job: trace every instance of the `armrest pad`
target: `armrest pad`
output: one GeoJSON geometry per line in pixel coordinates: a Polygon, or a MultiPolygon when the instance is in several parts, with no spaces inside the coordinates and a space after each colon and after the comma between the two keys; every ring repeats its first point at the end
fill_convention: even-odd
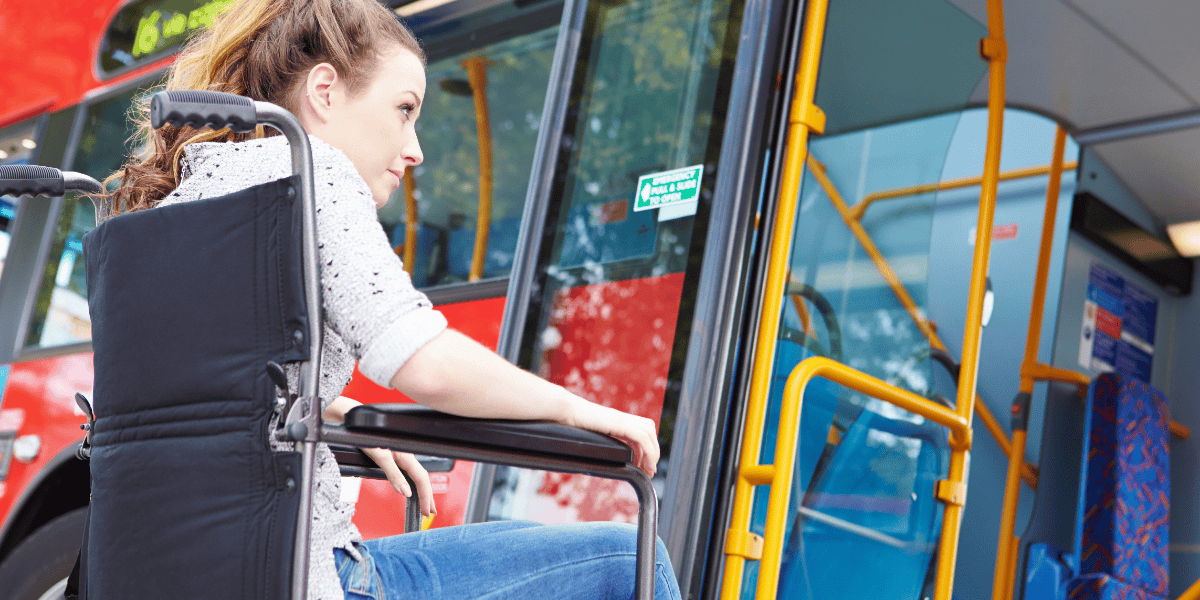
{"type": "Polygon", "coordinates": [[[523,454],[538,454],[570,457],[626,465],[632,461],[632,451],[623,443],[607,436],[586,430],[548,422],[466,418],[439,412],[422,406],[411,404],[368,404],[353,408],[345,415],[344,427],[349,431],[451,444],[498,449],[523,454]]]}

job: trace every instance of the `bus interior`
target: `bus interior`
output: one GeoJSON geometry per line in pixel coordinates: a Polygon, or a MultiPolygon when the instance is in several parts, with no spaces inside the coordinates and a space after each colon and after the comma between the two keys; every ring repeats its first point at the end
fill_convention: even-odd
{"type": "MultiPolygon", "coordinates": [[[[686,598],[929,598],[962,600],[1083,597],[1200,598],[1200,451],[1188,428],[1200,427],[1200,301],[1191,289],[1195,257],[1177,228],[1200,215],[1200,37],[1200,4],[1185,1],[1023,0],[401,0],[388,3],[422,40],[428,54],[428,89],[418,129],[425,155],[378,217],[416,285],[461,329],[516,363],[589,399],[655,419],[660,424],[660,527],[686,598]],[[1154,386],[1146,418],[1161,426],[1130,451],[1152,464],[1120,501],[1124,524],[1090,547],[1095,508],[1091,459],[1104,437],[1096,399],[1105,372],[1154,386]],[[695,192],[652,204],[656,184],[695,192]],[[798,371],[812,382],[788,385],[798,371]]],[[[0,203],[0,359],[0,449],[18,437],[6,424],[5,409],[78,425],[79,415],[34,408],[41,373],[91,351],[80,239],[95,223],[90,201],[71,197],[47,203],[8,197],[0,203]]],[[[28,112],[41,92],[25,92],[0,108],[0,164],[43,163],[105,179],[137,148],[127,116],[130,105],[160,82],[175,46],[140,47],[135,16],[168,10],[163,1],[111,2],[102,51],[87,91],[28,112]]],[[[637,509],[632,489],[610,480],[458,462],[436,476],[440,526],[491,519],[632,521],[637,509]]],[[[366,537],[396,532],[386,517],[395,498],[383,483],[348,482],[366,537]]],[[[345,394],[368,402],[400,399],[357,375],[345,394]]],[[[30,482],[47,457],[0,470],[13,489],[30,482]]],[[[12,508],[0,533],[0,562],[17,544],[12,508]]],[[[89,366],[72,364],[68,381],[87,380],[89,366]]]]}

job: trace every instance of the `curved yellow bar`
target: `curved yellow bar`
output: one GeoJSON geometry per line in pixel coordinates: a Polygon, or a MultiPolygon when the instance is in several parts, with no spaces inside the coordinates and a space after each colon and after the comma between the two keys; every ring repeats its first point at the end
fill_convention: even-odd
{"type": "Polygon", "coordinates": [[[792,485],[798,445],[803,394],[808,383],[815,378],[823,378],[923,417],[948,428],[951,433],[951,441],[956,453],[964,453],[970,445],[971,429],[967,421],[956,412],[930,400],[861,372],[851,367],[824,357],[811,357],[798,364],[789,377],[784,391],[779,420],[773,471],[774,477],[770,487],[764,539],[756,593],[758,600],[774,599],[777,592],[792,485]]]}

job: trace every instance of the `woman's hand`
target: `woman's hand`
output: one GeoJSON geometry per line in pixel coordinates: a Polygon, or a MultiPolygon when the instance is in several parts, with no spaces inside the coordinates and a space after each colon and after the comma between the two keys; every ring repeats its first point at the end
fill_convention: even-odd
{"type": "Polygon", "coordinates": [[[421,465],[413,454],[378,448],[363,448],[362,451],[376,463],[382,469],[393,489],[411,500],[412,496],[412,490],[405,479],[401,471],[408,474],[417,488],[422,516],[428,517],[436,514],[436,507],[434,503],[431,481],[428,473],[421,465]]]}
{"type": "Polygon", "coordinates": [[[652,420],[593,403],[582,398],[576,397],[571,405],[572,409],[564,421],[565,424],[601,433],[622,441],[633,449],[633,463],[651,477],[655,474],[660,452],[655,424],[652,420]]]}
{"type": "MultiPolygon", "coordinates": [[[[429,474],[412,454],[387,450],[380,448],[364,448],[361,450],[382,469],[393,489],[397,492],[411,499],[412,491],[401,471],[406,472],[416,485],[421,504],[421,514],[426,517],[436,514],[429,474]]],[[[339,396],[323,412],[323,418],[326,422],[343,423],[346,412],[362,403],[347,397],[339,396]]]]}

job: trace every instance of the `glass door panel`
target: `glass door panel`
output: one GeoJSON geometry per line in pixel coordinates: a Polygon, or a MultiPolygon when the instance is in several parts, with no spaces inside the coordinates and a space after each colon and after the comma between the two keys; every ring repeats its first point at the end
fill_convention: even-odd
{"type": "MultiPolygon", "coordinates": [[[[665,481],[683,358],[687,348],[695,286],[720,147],[724,105],[720,90],[728,81],[736,47],[736,3],[726,0],[590,1],[550,204],[533,297],[510,299],[531,304],[521,350],[521,365],[593,401],[658,420],[664,459],[655,482],[665,481]]],[[[635,493],[627,484],[583,476],[499,469],[489,510],[489,518],[521,518],[549,522],[634,519],[637,509],[635,493]]]]}

